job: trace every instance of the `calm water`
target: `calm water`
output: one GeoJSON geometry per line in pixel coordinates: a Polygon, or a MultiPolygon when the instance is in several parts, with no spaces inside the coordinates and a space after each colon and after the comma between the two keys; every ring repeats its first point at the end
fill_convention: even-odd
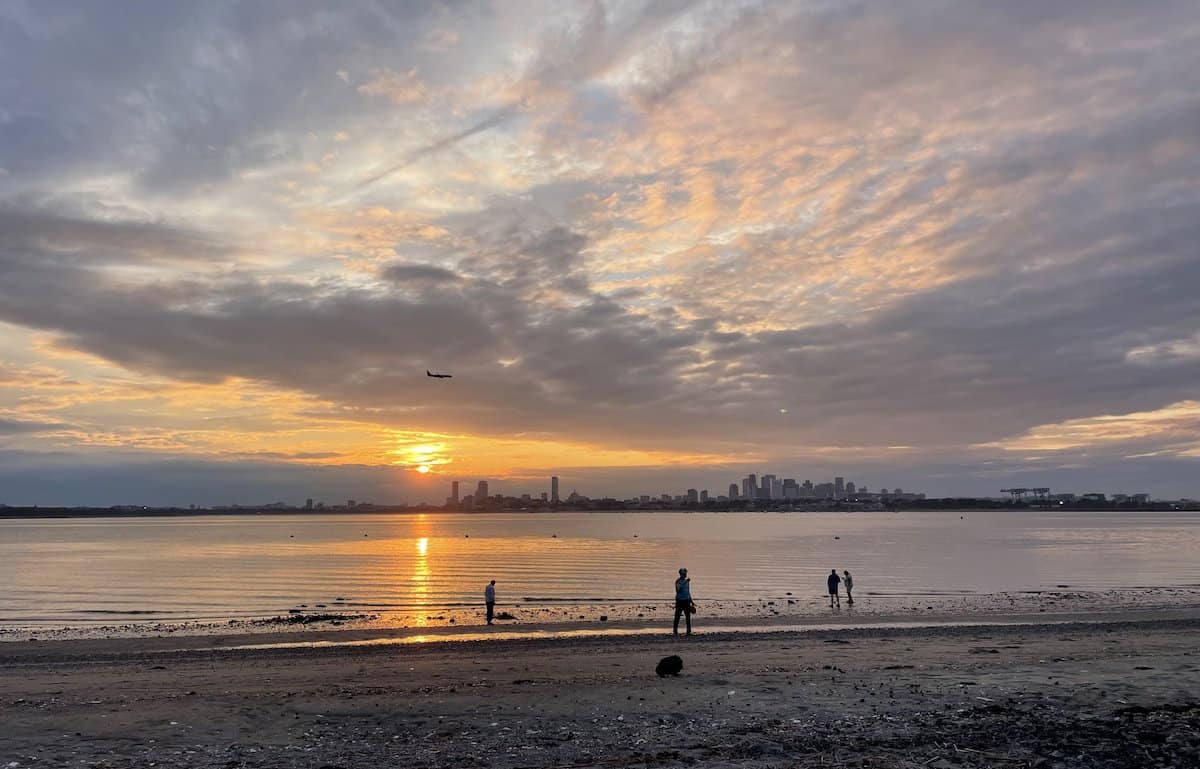
{"type": "Polygon", "coordinates": [[[1081,590],[1151,586],[1193,586],[1200,583],[1200,513],[1059,513],[991,511],[959,513],[886,513],[700,514],[626,513],[229,516],[220,517],[73,519],[40,521],[0,520],[0,627],[21,627],[158,620],[175,621],[274,616],[301,605],[326,604],[330,610],[379,611],[414,617],[479,603],[486,580],[498,579],[500,602],[524,608],[669,601],[676,568],[688,566],[698,601],[749,601],[788,594],[819,598],[829,568],[852,570],[860,596],[950,594],[1037,590],[1065,584],[1081,590]]]}

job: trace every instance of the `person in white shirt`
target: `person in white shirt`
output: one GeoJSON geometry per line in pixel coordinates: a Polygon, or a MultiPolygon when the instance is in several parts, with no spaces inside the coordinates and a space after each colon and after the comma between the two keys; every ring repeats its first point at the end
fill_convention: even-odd
{"type": "Polygon", "coordinates": [[[854,603],[852,595],[853,583],[853,579],[851,574],[848,570],[844,570],[843,575],[842,583],[847,594],[847,602],[850,606],[854,603]]]}
{"type": "Polygon", "coordinates": [[[495,580],[491,580],[485,589],[486,621],[489,626],[493,624],[495,600],[495,580]]]}

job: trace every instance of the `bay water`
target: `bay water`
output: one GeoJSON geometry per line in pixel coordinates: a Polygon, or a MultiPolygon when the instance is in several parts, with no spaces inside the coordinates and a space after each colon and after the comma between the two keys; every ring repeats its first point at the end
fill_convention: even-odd
{"type": "Polygon", "coordinates": [[[528,513],[284,514],[0,520],[0,628],[64,627],[137,622],[218,622],[285,615],[289,610],[378,613],[419,625],[481,602],[484,584],[495,578],[502,606],[544,612],[548,619],[571,617],[594,606],[655,606],[670,602],[677,568],[688,567],[698,603],[784,601],[785,595],[820,600],[829,570],[851,570],[859,597],[984,595],[1069,588],[1081,591],[1199,586],[1200,582],[1200,512],[959,511],[957,512],[743,513],[584,512],[528,513]]]}

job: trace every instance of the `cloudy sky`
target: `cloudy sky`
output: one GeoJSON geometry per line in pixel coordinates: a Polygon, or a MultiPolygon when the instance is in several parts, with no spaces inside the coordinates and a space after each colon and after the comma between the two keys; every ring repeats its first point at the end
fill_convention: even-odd
{"type": "Polygon", "coordinates": [[[49,3],[0,0],[0,502],[54,504],[296,502],[306,498],[441,501],[451,479],[489,478],[495,491],[540,493],[552,471],[587,495],[679,492],[688,485],[720,491],[747,471],[954,494],[996,495],[1007,485],[1200,497],[1200,9],[1194,1],[731,2],[49,3]],[[427,379],[426,368],[454,373],[453,380],[427,379]]]}

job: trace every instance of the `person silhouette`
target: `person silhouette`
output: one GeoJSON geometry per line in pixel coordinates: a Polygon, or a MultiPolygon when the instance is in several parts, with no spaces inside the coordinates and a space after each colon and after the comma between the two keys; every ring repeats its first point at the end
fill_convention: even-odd
{"type": "Polygon", "coordinates": [[[848,605],[853,605],[854,601],[852,596],[853,582],[853,578],[851,574],[848,570],[844,570],[842,580],[847,596],[847,601],[848,605]]]}
{"type": "Polygon", "coordinates": [[[489,626],[493,624],[495,601],[495,580],[491,580],[485,589],[486,622],[489,626]]]}
{"type": "Polygon", "coordinates": [[[827,579],[827,584],[830,601],[830,606],[832,609],[835,605],[840,607],[840,600],[838,592],[838,588],[841,580],[835,568],[833,569],[827,579]]]}
{"type": "Polygon", "coordinates": [[[675,604],[673,634],[678,636],[679,630],[679,622],[681,614],[685,617],[687,635],[692,635],[691,616],[693,608],[690,590],[690,579],[686,568],[679,568],[679,578],[675,581],[675,604]]]}

